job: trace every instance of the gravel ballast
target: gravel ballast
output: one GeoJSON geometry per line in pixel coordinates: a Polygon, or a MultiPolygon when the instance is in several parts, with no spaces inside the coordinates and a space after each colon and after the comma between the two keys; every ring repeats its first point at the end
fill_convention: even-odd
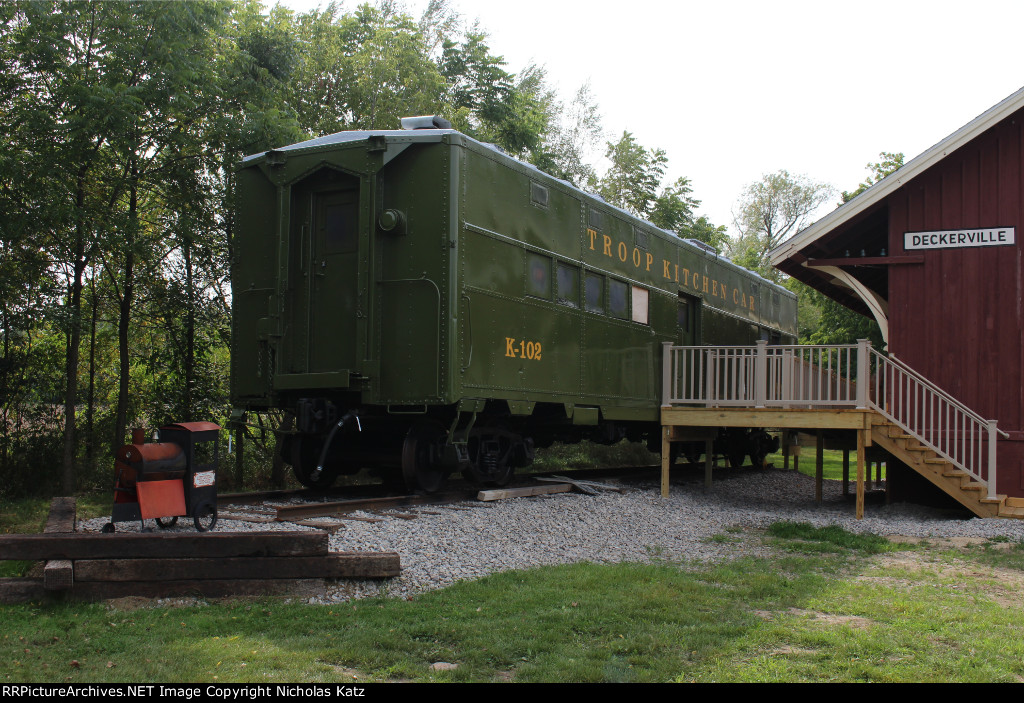
{"type": "MultiPolygon", "coordinates": [[[[355,516],[386,518],[379,522],[347,521],[330,538],[331,551],[395,551],[401,556],[402,576],[384,581],[329,581],[324,592],[311,597],[311,602],[328,603],[381,594],[404,597],[498,571],[581,561],[602,562],[665,560],[680,561],[725,559],[758,552],[759,540],[709,538],[742,528],[763,528],[777,521],[807,522],[816,526],[839,525],[851,531],[924,538],[1005,537],[1015,541],[1024,540],[1024,520],[964,518],[962,514],[906,503],[888,505],[869,503],[864,519],[857,521],[852,496],[843,498],[839,481],[825,481],[823,503],[814,502],[814,480],[795,471],[767,470],[718,473],[711,491],[705,492],[702,478],[673,484],[669,499],[661,498],[657,483],[621,483],[622,493],[607,491],[596,496],[568,493],[477,503],[399,509],[394,512],[418,512],[418,519],[387,518],[386,512],[355,516]]],[[[217,524],[217,531],[313,529],[288,523],[253,523],[223,519],[217,524]]],[[[98,531],[106,519],[83,521],[80,530],[98,531]]],[[[137,524],[118,524],[118,530],[139,529],[137,524]]],[[[245,506],[232,506],[231,512],[245,513],[245,506]]],[[[189,520],[176,529],[192,529],[189,520]]]]}

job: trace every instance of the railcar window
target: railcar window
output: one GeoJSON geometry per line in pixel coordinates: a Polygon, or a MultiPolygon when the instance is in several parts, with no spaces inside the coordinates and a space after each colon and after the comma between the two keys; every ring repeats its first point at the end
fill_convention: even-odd
{"type": "Polygon", "coordinates": [[[540,184],[534,183],[531,182],[531,201],[535,204],[544,207],[548,207],[548,189],[540,184]]]}
{"type": "Polygon", "coordinates": [[[649,290],[634,285],[632,288],[632,320],[642,324],[649,324],[649,290]]]}
{"type": "Polygon", "coordinates": [[[649,248],[648,234],[639,229],[635,228],[634,227],[635,243],[637,247],[645,250],[649,248]]]}
{"type": "Polygon", "coordinates": [[[326,253],[330,254],[356,252],[358,243],[357,212],[357,202],[326,205],[325,211],[325,237],[326,253]]]}
{"type": "Polygon", "coordinates": [[[628,304],[628,287],[625,282],[612,279],[609,286],[609,311],[611,316],[622,319],[627,319],[629,315],[628,304]]]}
{"type": "Polygon", "coordinates": [[[601,275],[587,273],[585,283],[585,305],[587,311],[600,313],[604,313],[604,281],[601,275]]]}
{"type": "Polygon", "coordinates": [[[529,256],[528,261],[527,294],[531,296],[550,299],[551,295],[551,259],[545,256],[533,254],[529,256]]]}
{"type": "Polygon", "coordinates": [[[603,214],[597,210],[591,209],[589,211],[589,226],[595,229],[601,229],[603,226],[603,214]]]}
{"type": "Polygon", "coordinates": [[[579,268],[560,263],[557,266],[557,278],[556,283],[557,287],[556,298],[557,302],[575,308],[579,308],[579,268]]]}

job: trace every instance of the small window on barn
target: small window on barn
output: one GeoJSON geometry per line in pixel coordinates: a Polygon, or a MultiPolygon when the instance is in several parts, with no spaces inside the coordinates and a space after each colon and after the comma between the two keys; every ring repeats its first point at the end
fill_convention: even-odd
{"type": "Polygon", "coordinates": [[[548,189],[540,184],[531,182],[531,202],[536,205],[547,208],[549,199],[548,189]]]}
{"type": "Polygon", "coordinates": [[[588,312],[604,313],[604,280],[603,276],[587,272],[585,282],[585,307],[588,312]]]}
{"type": "Polygon", "coordinates": [[[557,302],[575,308],[579,308],[579,279],[580,273],[578,268],[562,263],[558,263],[557,267],[556,286],[557,284],[556,298],[557,302]]]}
{"type": "Polygon", "coordinates": [[[643,287],[632,286],[632,320],[645,325],[649,324],[649,291],[643,287]]]}
{"type": "Polygon", "coordinates": [[[527,261],[527,276],[526,291],[527,295],[550,300],[551,296],[551,258],[542,255],[530,254],[527,261]]]}
{"type": "Polygon", "coordinates": [[[612,279],[609,282],[609,314],[613,317],[624,319],[628,319],[629,315],[628,300],[628,287],[625,282],[612,279]]]}

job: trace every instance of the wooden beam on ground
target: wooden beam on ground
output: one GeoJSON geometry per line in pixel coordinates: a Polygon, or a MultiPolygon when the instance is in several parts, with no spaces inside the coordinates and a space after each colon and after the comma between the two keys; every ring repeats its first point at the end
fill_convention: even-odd
{"type": "Polygon", "coordinates": [[[357,511],[423,504],[429,504],[460,500],[470,500],[474,499],[474,494],[463,491],[453,491],[442,494],[433,494],[429,496],[408,495],[377,498],[356,499],[343,501],[279,507],[276,512],[277,518],[284,521],[288,521],[299,518],[325,516],[357,511]]]}
{"type": "MultiPolygon", "coordinates": [[[[76,497],[56,497],[52,500],[47,522],[44,528],[44,534],[74,533],[76,525],[76,497]]],[[[72,588],[74,581],[73,562],[68,559],[54,559],[46,562],[43,569],[43,584],[45,589],[49,591],[62,591],[72,588]]]]}
{"type": "Polygon", "coordinates": [[[858,520],[863,519],[864,511],[864,499],[865,449],[865,435],[867,431],[862,429],[857,431],[857,485],[856,508],[856,517],[858,520]]]}
{"type": "Polygon", "coordinates": [[[532,486],[509,489],[499,489],[480,491],[477,495],[477,499],[481,501],[490,501],[516,497],[523,497],[570,492],[573,487],[568,484],[550,484],[552,485],[532,486]]]}
{"type": "Polygon", "coordinates": [[[78,560],[75,566],[77,584],[94,581],[111,582],[129,582],[224,579],[364,578],[371,579],[397,576],[401,572],[399,554],[392,552],[347,552],[311,557],[257,557],[223,558],[122,559],[78,560]]]}
{"type": "Polygon", "coordinates": [[[228,557],[311,556],[328,554],[328,535],[323,533],[283,532],[198,533],[32,534],[0,535],[0,560],[90,559],[105,558],[141,558],[228,557]]]}
{"type": "Polygon", "coordinates": [[[820,506],[823,498],[823,464],[824,436],[822,430],[818,429],[816,433],[816,453],[815,476],[815,500],[820,506]]]}

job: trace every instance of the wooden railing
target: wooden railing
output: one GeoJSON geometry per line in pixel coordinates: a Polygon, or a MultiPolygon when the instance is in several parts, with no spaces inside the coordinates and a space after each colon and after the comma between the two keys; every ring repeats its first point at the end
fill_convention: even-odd
{"type": "Polygon", "coordinates": [[[960,470],[987,486],[989,498],[996,496],[996,464],[997,434],[1009,436],[997,428],[995,420],[986,420],[891,355],[886,356],[873,349],[867,340],[859,340],[856,345],[769,345],[763,340],[752,346],[699,347],[664,344],[663,365],[663,405],[702,405],[707,407],[794,408],[858,408],[875,410],[960,470]]]}

